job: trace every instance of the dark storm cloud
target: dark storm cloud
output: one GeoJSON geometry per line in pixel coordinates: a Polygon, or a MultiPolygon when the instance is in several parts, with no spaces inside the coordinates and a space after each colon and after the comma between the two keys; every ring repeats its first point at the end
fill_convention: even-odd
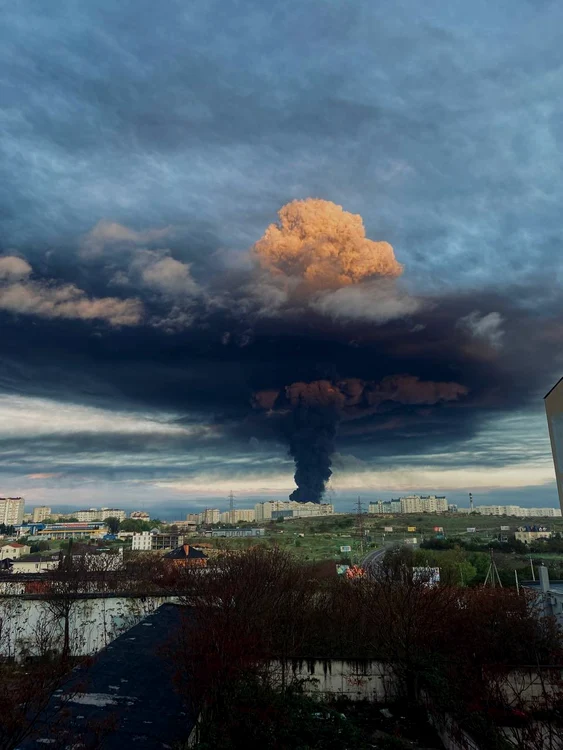
{"type": "MultiPolygon", "coordinates": [[[[160,5],[144,2],[78,4],[62,0],[51,7],[39,2],[9,6],[0,29],[0,239],[2,255],[25,258],[34,271],[28,282],[3,286],[1,391],[126,410],[157,408],[209,422],[220,430],[224,456],[253,437],[267,447],[280,438],[280,408],[268,415],[250,406],[257,391],[278,392],[297,382],[362,380],[362,404],[346,405],[340,418],[336,448],[364,457],[422,454],[427,448],[460,450],[492,415],[508,415],[535,400],[558,373],[560,282],[561,129],[560,4],[543,2],[453,3],[430,2],[327,4],[291,1],[275,7],[251,1],[235,11],[225,0],[160,5]],[[333,200],[363,217],[369,238],[390,242],[406,269],[402,285],[372,282],[326,290],[290,306],[284,289],[252,271],[240,253],[257,240],[281,204],[311,195],[333,200]],[[387,400],[384,412],[372,395],[386,377],[405,375],[426,382],[462,385],[468,394],[428,404],[387,400]]],[[[125,455],[133,438],[108,438],[109,455],[125,455]]],[[[164,438],[172,452],[183,452],[175,438],[164,438]]],[[[67,452],[66,441],[45,450],[67,452]]]]}

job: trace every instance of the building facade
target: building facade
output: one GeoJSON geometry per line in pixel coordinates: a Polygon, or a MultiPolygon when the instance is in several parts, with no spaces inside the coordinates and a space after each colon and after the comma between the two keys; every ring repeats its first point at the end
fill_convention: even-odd
{"type": "Polygon", "coordinates": [[[237,537],[260,537],[265,535],[265,529],[261,528],[232,528],[228,529],[214,529],[208,532],[208,535],[212,537],[226,537],[230,538],[237,537]]]}
{"type": "Polygon", "coordinates": [[[134,533],[132,537],[132,551],[153,551],[174,549],[181,546],[186,542],[183,534],[169,534],[146,531],[144,532],[134,533]]]}
{"type": "Polygon", "coordinates": [[[433,495],[426,496],[410,495],[388,501],[378,501],[369,504],[368,511],[371,514],[398,514],[443,513],[449,510],[448,502],[446,497],[433,495]]]}
{"type": "Polygon", "coordinates": [[[0,546],[0,560],[9,559],[16,560],[23,556],[30,554],[31,550],[30,546],[21,544],[14,542],[13,542],[0,546]]]}
{"type": "Polygon", "coordinates": [[[544,399],[554,465],[557,488],[559,497],[560,506],[563,511],[563,377],[558,382],[546,395],[544,399]]]}
{"type": "Polygon", "coordinates": [[[31,520],[35,523],[39,523],[46,519],[51,517],[51,507],[47,506],[37,506],[33,508],[31,520]]]}
{"type": "Polygon", "coordinates": [[[10,526],[19,525],[23,522],[24,510],[24,499],[20,497],[2,497],[0,500],[0,524],[4,524],[10,526]]]}
{"type": "Polygon", "coordinates": [[[557,508],[528,508],[512,505],[495,505],[487,506],[483,505],[474,507],[475,512],[482,515],[495,516],[503,516],[503,515],[523,518],[526,517],[561,517],[561,510],[557,508]]]}
{"type": "Polygon", "coordinates": [[[271,521],[273,518],[280,517],[291,517],[295,518],[324,516],[334,514],[334,508],[333,504],[301,503],[293,501],[266,501],[255,505],[255,514],[254,521],[259,522],[271,521]]]}
{"type": "Polygon", "coordinates": [[[255,513],[254,509],[235,509],[232,511],[225,511],[220,514],[220,523],[236,524],[242,522],[255,522],[255,513]]]}
{"type": "Polygon", "coordinates": [[[69,523],[57,523],[49,525],[45,528],[39,531],[38,534],[42,539],[53,540],[82,539],[85,540],[102,538],[108,531],[104,523],[91,523],[71,522],[69,523]]]}
{"type": "Polygon", "coordinates": [[[525,526],[519,528],[515,533],[515,540],[529,544],[539,539],[550,539],[553,534],[547,527],[539,526],[525,526]]]}

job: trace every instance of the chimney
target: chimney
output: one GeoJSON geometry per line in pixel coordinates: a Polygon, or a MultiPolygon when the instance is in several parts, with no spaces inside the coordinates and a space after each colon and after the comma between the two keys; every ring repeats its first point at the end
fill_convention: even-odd
{"type": "Polygon", "coordinates": [[[548,589],[549,591],[550,584],[548,568],[543,564],[539,568],[539,574],[540,588],[543,593],[547,593],[548,589]]]}
{"type": "Polygon", "coordinates": [[[185,556],[188,557],[190,548],[190,545],[188,544],[184,544],[183,547],[185,556]]]}

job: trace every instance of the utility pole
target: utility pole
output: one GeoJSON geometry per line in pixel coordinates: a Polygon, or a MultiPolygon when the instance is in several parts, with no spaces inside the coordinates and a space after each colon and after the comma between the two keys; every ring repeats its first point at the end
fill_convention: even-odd
{"type": "Polygon", "coordinates": [[[359,539],[360,543],[360,552],[363,558],[364,546],[365,533],[364,530],[364,514],[360,496],[358,496],[356,507],[356,533],[359,539]]]}
{"type": "Polygon", "coordinates": [[[497,585],[502,588],[502,584],[494,558],[493,550],[494,549],[490,548],[490,557],[491,561],[489,567],[484,584],[485,588],[489,584],[493,589],[497,585]]]}
{"type": "Polygon", "coordinates": [[[234,499],[234,494],[232,490],[231,490],[228,497],[229,497],[229,521],[231,525],[235,525],[234,499]]]}

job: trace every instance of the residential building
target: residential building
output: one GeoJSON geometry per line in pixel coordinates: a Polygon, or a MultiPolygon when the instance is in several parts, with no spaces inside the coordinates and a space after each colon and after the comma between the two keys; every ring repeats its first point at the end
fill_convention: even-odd
{"type": "Polygon", "coordinates": [[[203,512],[199,514],[199,525],[207,525],[216,524],[220,522],[220,510],[216,508],[206,508],[203,512]]]}
{"type": "Polygon", "coordinates": [[[184,544],[166,553],[164,556],[165,559],[172,560],[175,564],[184,565],[191,567],[206,567],[207,563],[207,557],[203,551],[187,544],[184,544]]]}
{"type": "Polygon", "coordinates": [[[51,507],[43,505],[34,507],[32,511],[32,518],[31,520],[35,523],[39,523],[46,519],[51,517],[51,507]]]}
{"type": "Polygon", "coordinates": [[[254,521],[261,522],[269,521],[278,517],[298,518],[305,517],[312,517],[330,515],[334,514],[334,506],[331,504],[322,504],[309,502],[305,503],[301,503],[293,501],[266,501],[255,505],[255,514],[254,521]]]}
{"type": "Polygon", "coordinates": [[[150,521],[150,514],[144,511],[135,511],[131,512],[129,517],[134,520],[149,521],[150,521]]]}
{"type": "Polygon", "coordinates": [[[193,513],[189,513],[188,515],[187,513],[186,519],[187,523],[195,525],[199,525],[200,521],[200,514],[193,513]]]}
{"type": "Polygon", "coordinates": [[[23,521],[24,511],[24,499],[20,497],[0,497],[0,524],[4,524],[10,526],[20,525],[23,521]]]}
{"type": "Polygon", "coordinates": [[[437,496],[433,495],[425,496],[412,495],[399,498],[401,509],[401,513],[408,514],[431,513],[440,513],[448,511],[448,507],[447,498],[443,496],[437,496]]]}
{"type": "Polygon", "coordinates": [[[495,516],[499,516],[528,517],[561,517],[561,510],[557,508],[527,508],[514,505],[481,505],[474,508],[475,512],[482,515],[495,516]]]}
{"type": "Polygon", "coordinates": [[[539,539],[549,539],[553,536],[552,532],[545,527],[541,526],[525,526],[519,528],[515,533],[515,540],[528,544],[539,539]]]}
{"type": "Polygon", "coordinates": [[[557,486],[561,510],[563,510],[563,377],[555,385],[546,395],[544,399],[549,432],[557,486]]]}
{"type": "Polygon", "coordinates": [[[97,521],[102,521],[101,509],[91,508],[89,509],[80,510],[73,514],[73,517],[77,518],[79,522],[87,523],[97,521]]]}
{"type": "Polygon", "coordinates": [[[163,533],[152,531],[144,531],[146,532],[134,533],[132,540],[132,551],[152,551],[173,549],[184,544],[184,534],[175,534],[163,533]]]}
{"type": "Polygon", "coordinates": [[[206,533],[207,535],[213,537],[226,537],[230,538],[235,537],[260,537],[265,535],[265,528],[230,528],[228,529],[213,529],[206,533]]]}
{"type": "Polygon", "coordinates": [[[127,515],[125,511],[116,508],[112,508],[102,507],[101,510],[102,521],[110,517],[117,518],[120,522],[126,520],[127,515]]]}
{"type": "Polygon", "coordinates": [[[234,524],[242,522],[255,522],[255,509],[235,509],[232,511],[225,511],[220,514],[220,523],[230,524],[234,524]]]}
{"type": "Polygon", "coordinates": [[[38,553],[29,555],[21,559],[14,560],[11,569],[11,573],[41,573],[58,568],[60,561],[60,557],[59,553],[50,553],[44,556],[38,553]]]}
{"type": "Polygon", "coordinates": [[[11,542],[0,546],[0,560],[7,559],[16,560],[23,556],[30,554],[31,548],[27,545],[23,545],[15,542],[11,542]]]}
{"type": "Polygon", "coordinates": [[[54,540],[81,539],[87,540],[94,538],[101,538],[109,531],[104,523],[92,523],[70,522],[68,523],[57,523],[49,525],[38,532],[38,536],[43,539],[54,540]]]}

